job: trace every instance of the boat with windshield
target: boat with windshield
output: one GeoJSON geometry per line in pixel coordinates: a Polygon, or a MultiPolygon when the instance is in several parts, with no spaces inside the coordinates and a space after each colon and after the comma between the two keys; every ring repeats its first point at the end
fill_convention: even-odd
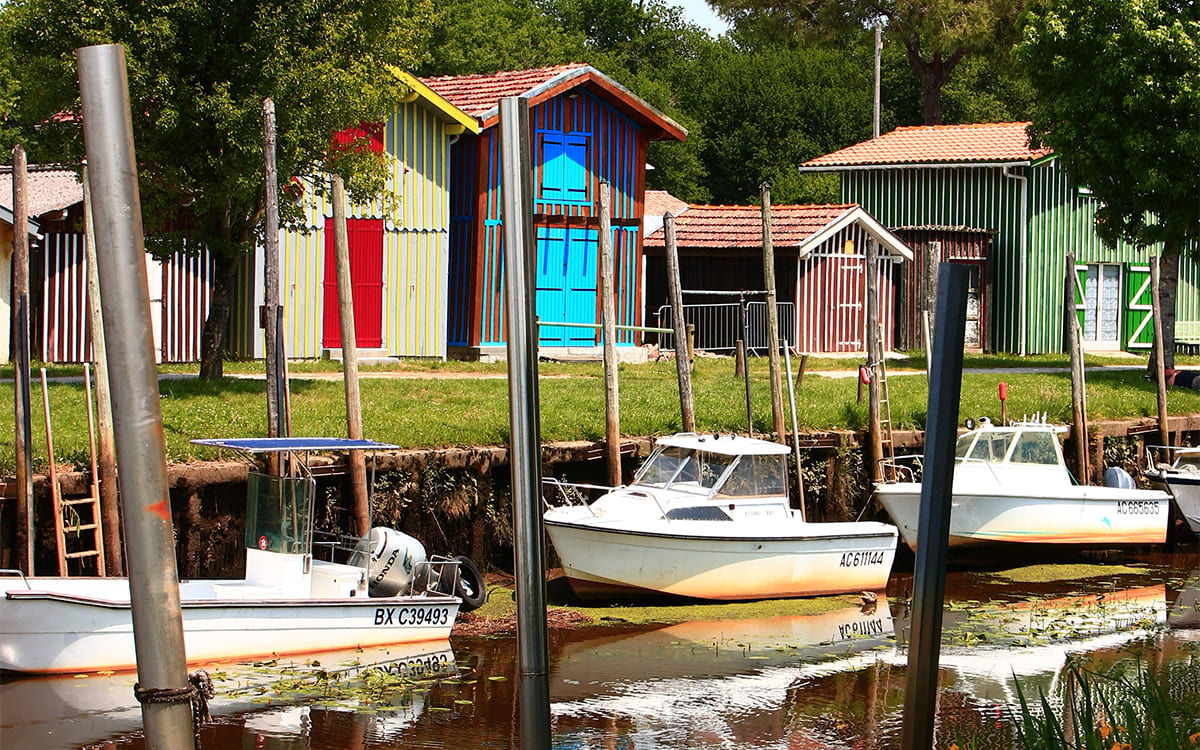
{"type": "MultiPolygon", "coordinates": [[[[1106,472],[1106,486],[1077,485],[1065,464],[1058,436],[1066,431],[1066,427],[1047,423],[1043,417],[999,426],[984,418],[957,439],[949,540],[951,549],[999,545],[1060,545],[1105,547],[1165,542],[1169,512],[1169,496],[1162,491],[1137,489],[1128,474],[1116,467],[1106,472]]],[[[894,479],[876,484],[875,495],[898,527],[908,547],[916,550],[921,500],[920,457],[885,462],[884,475],[894,479]]]]}
{"type": "Polygon", "coordinates": [[[791,448],[780,444],[742,436],[684,433],[658,439],[654,450],[627,487],[607,488],[548,480],[550,500],[543,520],[573,591],[582,598],[610,597],[615,594],[663,594],[711,600],[741,600],[794,597],[881,590],[886,586],[898,540],[896,527],[880,522],[809,522],[789,504],[786,460],[791,448]]]}

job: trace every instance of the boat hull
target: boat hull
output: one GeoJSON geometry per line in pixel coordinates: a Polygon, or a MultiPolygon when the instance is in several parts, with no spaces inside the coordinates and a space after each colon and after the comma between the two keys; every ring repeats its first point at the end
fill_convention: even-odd
{"type": "MultiPolygon", "coordinates": [[[[1087,487],[1073,497],[1020,494],[954,492],[948,541],[951,549],[1015,544],[1020,545],[1108,546],[1163,543],[1166,538],[1169,514],[1169,498],[1165,493],[1146,491],[1131,496],[1129,490],[1099,487],[1087,487]]],[[[920,483],[898,483],[877,487],[876,496],[897,526],[906,544],[915,551],[917,542],[921,487],[920,483]]]]}
{"type": "Polygon", "coordinates": [[[545,524],[573,590],[582,598],[594,598],[618,592],[663,595],[725,601],[800,597],[885,589],[898,542],[895,527],[869,522],[858,524],[807,524],[796,521],[794,535],[774,529],[772,533],[721,536],[711,529],[725,524],[704,521],[661,523],[639,531],[591,523],[585,518],[553,518],[548,514],[545,524]]]}
{"type": "Polygon", "coordinates": [[[1200,534],[1200,473],[1192,472],[1180,472],[1167,470],[1156,473],[1146,473],[1156,486],[1164,486],[1173,498],[1175,506],[1190,528],[1195,534],[1200,534]]]}
{"type": "MultiPolygon", "coordinates": [[[[187,661],[194,663],[448,639],[460,602],[450,596],[405,596],[381,598],[315,599],[262,598],[182,600],[181,605],[187,661]]],[[[0,669],[36,673],[55,673],[134,669],[136,665],[127,579],[94,579],[95,595],[78,594],[81,579],[3,579],[3,597],[0,601],[0,669]],[[63,589],[62,581],[71,581],[71,588],[63,589]]]]}

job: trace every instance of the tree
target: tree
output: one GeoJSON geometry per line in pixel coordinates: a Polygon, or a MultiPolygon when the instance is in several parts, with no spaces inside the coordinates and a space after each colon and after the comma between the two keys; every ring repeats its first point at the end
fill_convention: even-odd
{"type": "Polygon", "coordinates": [[[444,0],[438,4],[437,16],[430,31],[429,55],[418,73],[423,76],[463,75],[525,69],[572,62],[583,58],[584,42],[583,37],[564,31],[555,20],[544,14],[532,0],[492,0],[486,3],[475,0],[444,0]]]}
{"type": "Polygon", "coordinates": [[[710,4],[735,25],[748,25],[761,34],[767,29],[790,30],[806,36],[837,39],[848,33],[860,32],[878,22],[883,22],[886,39],[899,43],[905,50],[909,67],[920,86],[925,124],[940,124],[942,120],[941,93],[951,74],[967,55],[995,55],[1007,52],[1015,38],[1015,22],[1022,0],[796,0],[708,0],[710,4]]]}
{"type": "Polygon", "coordinates": [[[388,66],[411,69],[417,64],[431,15],[431,0],[148,0],[136,4],[114,0],[13,0],[0,11],[13,26],[21,95],[16,115],[25,127],[38,125],[34,150],[39,159],[79,159],[83,153],[78,118],[60,115],[79,112],[74,49],[83,45],[117,42],[126,47],[134,135],[139,165],[139,183],[148,249],[159,254],[174,252],[187,241],[202,244],[213,254],[216,269],[209,316],[204,325],[200,374],[205,380],[221,377],[226,328],[238,265],[260,236],[264,203],[261,102],[271,96],[276,104],[280,185],[290,179],[334,171],[346,177],[352,196],[360,198],[380,192],[384,184],[383,162],[369,150],[352,143],[334,147],[334,134],[365,121],[379,121],[406,92],[388,66]]]}
{"type": "Polygon", "coordinates": [[[1165,365],[1173,365],[1175,308],[1179,258],[1188,242],[1195,254],[1200,236],[1200,87],[1200,6],[1185,0],[1093,0],[1084,4],[1068,0],[1052,0],[1032,6],[1022,22],[1023,40],[1013,52],[1036,91],[1030,134],[1034,143],[1052,148],[1071,177],[1089,188],[1102,206],[1097,212],[1097,231],[1110,244],[1122,239],[1144,247],[1161,243],[1160,277],[1165,365]]]}

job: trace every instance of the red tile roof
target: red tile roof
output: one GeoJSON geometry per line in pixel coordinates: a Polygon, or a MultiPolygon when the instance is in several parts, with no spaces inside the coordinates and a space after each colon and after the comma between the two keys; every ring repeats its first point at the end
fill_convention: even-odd
{"type": "Polygon", "coordinates": [[[427,86],[459,109],[473,116],[486,128],[497,124],[500,98],[512,96],[526,96],[532,106],[572,88],[588,84],[605,99],[619,106],[644,124],[651,125],[650,138],[685,140],[686,130],[655,108],[615,81],[589,65],[573,63],[535,69],[460,76],[433,77],[419,79],[427,86]]]}
{"type": "MultiPolygon", "coordinates": [[[[82,201],[83,197],[82,184],[74,170],[53,166],[42,166],[30,165],[27,169],[26,183],[28,192],[27,201],[29,217],[35,219],[47,213],[67,208],[82,201]]],[[[13,207],[12,184],[12,167],[0,168],[0,205],[12,211],[13,207]]]]}
{"type": "Polygon", "coordinates": [[[644,214],[648,216],[661,216],[668,212],[675,216],[688,209],[690,204],[672,195],[666,190],[646,190],[644,214]]]}
{"type": "Polygon", "coordinates": [[[497,107],[500,98],[524,94],[559,75],[589,67],[581,64],[569,64],[535,69],[460,76],[448,76],[421,78],[424,83],[460,109],[482,120],[489,110],[497,107]]]}
{"type": "Polygon", "coordinates": [[[1016,162],[1035,160],[1052,152],[1049,148],[1031,149],[1026,129],[1028,122],[949,125],[902,127],[881,136],[811,160],[802,165],[802,169],[907,164],[1016,162]]]}
{"type": "MultiPolygon", "coordinates": [[[[692,205],[675,220],[676,244],[682,248],[762,248],[762,209],[758,206],[726,206],[692,205]]],[[[855,208],[857,204],[811,204],[772,206],[772,239],[775,248],[798,248],[810,237],[847,212],[855,208]]],[[[644,246],[650,248],[664,248],[664,233],[660,230],[645,238],[644,246]]]]}

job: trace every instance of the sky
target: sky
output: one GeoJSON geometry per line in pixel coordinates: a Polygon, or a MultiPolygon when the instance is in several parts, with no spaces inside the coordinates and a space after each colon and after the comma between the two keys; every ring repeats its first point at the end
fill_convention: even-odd
{"type": "Polygon", "coordinates": [[[704,0],[673,0],[672,4],[682,7],[686,18],[693,23],[706,28],[714,37],[728,30],[728,24],[717,16],[704,0]]]}

